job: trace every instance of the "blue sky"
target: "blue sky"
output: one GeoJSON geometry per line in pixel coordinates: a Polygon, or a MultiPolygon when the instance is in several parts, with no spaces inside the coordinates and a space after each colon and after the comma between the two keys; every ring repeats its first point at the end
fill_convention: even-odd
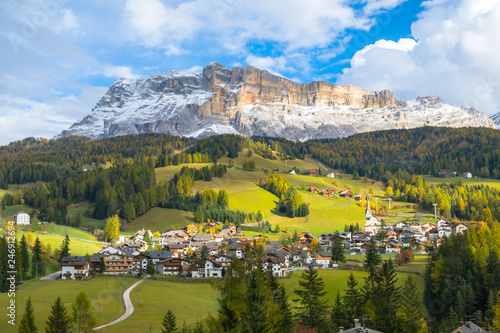
{"type": "Polygon", "coordinates": [[[500,51],[500,0],[357,0],[351,1],[337,0],[106,0],[69,1],[65,0],[7,0],[0,3],[0,145],[27,137],[52,137],[86,115],[114,81],[120,77],[136,78],[173,70],[197,71],[214,60],[228,67],[251,65],[300,82],[319,80],[351,84],[374,90],[391,89],[398,99],[408,100],[424,95],[440,95],[447,103],[474,107],[487,114],[497,113],[500,96],[500,67],[497,57],[500,51]]]}

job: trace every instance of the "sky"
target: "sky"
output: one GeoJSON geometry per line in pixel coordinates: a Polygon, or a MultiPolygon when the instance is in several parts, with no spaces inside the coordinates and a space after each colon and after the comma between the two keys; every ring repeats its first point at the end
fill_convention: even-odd
{"type": "Polygon", "coordinates": [[[172,70],[198,71],[211,62],[216,61],[229,68],[250,65],[302,83],[320,80],[349,84],[373,90],[390,89],[399,100],[409,100],[421,96],[441,96],[447,103],[475,108],[488,115],[499,113],[500,92],[500,0],[235,0],[2,0],[0,4],[0,145],[32,136],[51,138],[88,114],[114,81],[121,77],[134,79],[172,70]]]}

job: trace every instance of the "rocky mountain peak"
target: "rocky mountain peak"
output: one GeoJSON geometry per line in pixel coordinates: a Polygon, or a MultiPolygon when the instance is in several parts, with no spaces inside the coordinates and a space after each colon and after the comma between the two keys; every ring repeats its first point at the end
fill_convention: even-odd
{"type": "Polygon", "coordinates": [[[138,80],[118,79],[109,89],[89,115],[66,130],[61,135],[81,135],[99,138],[127,134],[154,132],[197,137],[222,133],[234,133],[278,137],[296,140],[339,137],[361,132],[397,128],[410,128],[422,126],[478,126],[495,127],[493,121],[477,111],[448,105],[438,97],[422,97],[406,102],[396,100],[391,91],[372,91],[354,86],[318,81],[301,84],[251,66],[227,68],[213,61],[197,73],[178,71],[159,73],[138,80]]]}

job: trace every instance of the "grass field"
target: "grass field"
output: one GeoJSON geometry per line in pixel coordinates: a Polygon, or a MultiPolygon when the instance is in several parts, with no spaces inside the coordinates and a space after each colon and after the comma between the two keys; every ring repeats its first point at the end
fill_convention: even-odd
{"type": "Polygon", "coordinates": [[[187,166],[193,168],[201,168],[205,166],[210,166],[213,164],[211,163],[194,163],[192,164],[188,164],[174,165],[163,167],[157,168],[155,169],[156,179],[157,183],[161,180],[165,180],[169,181],[176,173],[180,171],[182,167],[187,166]]]}
{"type": "MultiPolygon", "coordinates": [[[[16,293],[16,316],[18,325],[23,315],[26,301],[29,295],[34,306],[35,320],[39,332],[45,331],[45,324],[51,309],[50,305],[60,296],[70,316],[72,312],[71,305],[80,291],[84,291],[91,299],[96,313],[98,326],[118,318],[123,313],[124,309],[122,303],[122,294],[127,288],[138,280],[131,278],[103,277],[99,277],[88,281],[49,281],[31,280],[20,286],[16,293]]],[[[11,332],[17,332],[18,326],[14,327],[11,325],[7,324],[7,320],[0,320],[0,332],[10,333],[11,332]]],[[[0,305],[8,304],[9,301],[7,293],[0,293],[0,305]]]]}
{"type": "Polygon", "coordinates": [[[54,223],[48,223],[50,224],[43,225],[40,229],[49,233],[53,234],[64,235],[68,234],[70,237],[88,240],[95,241],[96,241],[96,238],[90,234],[90,233],[83,230],[67,226],[57,225],[54,223]]]}
{"type": "MultiPolygon", "coordinates": [[[[98,219],[88,218],[90,217],[85,216],[85,212],[89,209],[89,205],[82,205],[78,207],[69,208],[68,211],[72,216],[73,218],[77,216],[78,212],[81,212],[82,216],[82,226],[86,227],[87,228],[91,228],[94,223],[98,228],[103,229],[105,225],[105,219],[100,220],[98,219]]],[[[94,208],[90,207],[91,211],[94,208]]]]}
{"type": "Polygon", "coordinates": [[[208,313],[215,315],[218,307],[217,300],[217,292],[207,283],[200,284],[192,283],[185,283],[162,281],[150,281],[143,282],[143,283],[132,291],[131,297],[135,310],[131,317],[121,323],[102,330],[103,333],[122,332],[145,332],[151,327],[153,332],[159,332],[164,314],[170,309],[173,311],[176,316],[177,325],[182,327],[183,323],[187,325],[191,325],[195,324],[197,320],[201,320],[207,317],[208,313]]]}
{"type": "MultiPolygon", "coordinates": [[[[292,219],[285,216],[278,215],[273,212],[278,198],[259,186],[260,181],[265,178],[276,169],[288,170],[295,166],[301,169],[320,169],[320,163],[309,156],[304,160],[286,161],[265,159],[255,154],[249,158],[255,161],[256,167],[255,171],[246,171],[242,169],[243,158],[247,158],[247,149],[240,153],[238,158],[233,159],[235,167],[231,168],[223,177],[213,178],[211,182],[201,181],[196,181],[192,193],[209,189],[219,190],[223,189],[228,192],[229,208],[233,210],[239,210],[247,213],[261,211],[265,220],[269,221],[273,225],[279,224],[283,231],[287,226],[291,232],[307,231],[318,235],[324,232],[332,232],[336,230],[343,230],[345,224],[364,223],[364,210],[355,200],[342,198],[324,197],[318,194],[313,194],[305,190],[301,190],[305,202],[310,203],[310,216],[292,219]]],[[[290,184],[300,189],[304,186],[307,189],[313,186],[317,187],[321,190],[332,187],[339,191],[348,189],[357,194],[367,194],[371,186],[379,202],[388,200],[384,197],[385,186],[382,182],[369,180],[365,184],[364,180],[353,180],[351,175],[342,174],[340,178],[335,179],[318,176],[287,175],[290,184]]],[[[160,228],[165,225],[185,224],[179,223],[185,218],[170,211],[156,209],[129,224],[127,230],[135,230],[146,225],[152,225],[156,228],[160,228]]],[[[419,208],[407,208],[405,203],[396,203],[388,216],[383,218],[388,222],[393,222],[413,219],[419,208]]],[[[172,177],[182,166],[172,166],[156,169],[157,179],[172,177]]],[[[434,216],[429,212],[422,212],[422,218],[426,219],[434,216]]],[[[219,162],[226,163],[230,160],[226,157],[222,157],[219,162]]],[[[321,167],[323,175],[331,170],[321,167]]]]}
{"type": "MultiPolygon", "coordinates": [[[[368,272],[360,270],[320,270],[318,273],[319,277],[323,278],[325,286],[325,290],[328,294],[326,296],[330,305],[332,306],[338,291],[342,296],[344,291],[347,287],[347,278],[352,272],[358,283],[358,287],[362,286],[364,282],[363,278],[367,276],[368,272]]],[[[293,272],[291,279],[285,279],[281,280],[285,286],[290,300],[295,297],[293,290],[299,286],[298,282],[301,276],[301,271],[293,272]]],[[[416,283],[422,296],[424,285],[424,279],[414,274],[410,274],[416,283]]],[[[396,283],[400,286],[403,284],[409,273],[397,273],[398,282],[396,283]]]]}
{"type": "MultiPolygon", "coordinates": [[[[70,238],[70,254],[76,256],[82,256],[88,254],[92,254],[101,250],[101,247],[107,244],[97,242],[85,241],[70,238]]],[[[37,235],[42,243],[46,244],[50,244],[53,252],[55,248],[60,248],[60,247],[65,237],[61,236],[48,234],[32,233],[35,240],[37,235]]],[[[29,233],[17,233],[16,236],[19,240],[23,234],[26,235],[29,233]]]]}
{"type": "Polygon", "coordinates": [[[166,231],[177,224],[182,228],[190,223],[194,222],[194,214],[191,212],[182,211],[173,209],[168,209],[156,207],[152,209],[145,214],[129,223],[126,226],[126,231],[129,232],[140,230],[144,228],[154,231],[166,231]]]}
{"type": "Polygon", "coordinates": [[[422,176],[423,179],[428,182],[429,185],[436,185],[444,183],[451,183],[463,181],[464,185],[483,185],[492,187],[500,189],[500,180],[484,178],[471,178],[471,179],[460,177],[452,177],[444,178],[438,177],[422,176]]]}
{"type": "Polygon", "coordinates": [[[22,204],[24,205],[6,206],[4,211],[3,212],[3,216],[7,218],[7,217],[11,217],[18,212],[22,210],[29,214],[33,209],[33,207],[26,205],[22,204]]]}

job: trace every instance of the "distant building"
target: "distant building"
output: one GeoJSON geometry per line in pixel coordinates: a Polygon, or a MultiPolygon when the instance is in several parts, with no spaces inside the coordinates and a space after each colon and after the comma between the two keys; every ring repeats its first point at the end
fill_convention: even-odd
{"type": "Polygon", "coordinates": [[[77,257],[66,257],[62,258],[60,265],[61,265],[61,278],[64,280],[83,280],[88,278],[89,274],[90,263],[89,258],[85,256],[81,257],[75,256],[77,257]]]}
{"type": "Polygon", "coordinates": [[[329,178],[335,178],[335,174],[333,172],[331,173],[326,174],[326,177],[329,178]]]}
{"type": "Polygon", "coordinates": [[[452,332],[450,333],[487,333],[487,331],[486,331],[479,326],[472,322],[468,322],[462,326],[458,328],[452,332]]]}
{"type": "Polygon", "coordinates": [[[473,177],[472,174],[473,173],[467,172],[463,174],[462,177],[467,178],[472,178],[473,177]]]}
{"type": "Polygon", "coordinates": [[[381,222],[375,217],[372,214],[370,206],[370,194],[368,194],[367,199],[367,208],[365,214],[365,232],[369,232],[373,235],[377,234],[378,230],[381,226],[381,222]]]}
{"type": "Polygon", "coordinates": [[[20,211],[14,215],[14,218],[16,225],[29,225],[30,223],[30,215],[23,211],[20,211]]]}

